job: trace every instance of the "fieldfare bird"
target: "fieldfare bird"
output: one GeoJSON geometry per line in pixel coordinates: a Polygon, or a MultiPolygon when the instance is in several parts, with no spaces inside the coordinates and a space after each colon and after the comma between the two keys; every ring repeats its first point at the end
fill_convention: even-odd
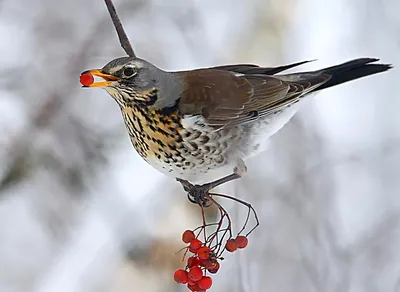
{"type": "Polygon", "coordinates": [[[279,74],[283,71],[305,63],[304,62],[269,68],[245,64],[229,65],[175,72],[167,72],[142,59],[135,57],[121,57],[111,61],[101,69],[89,70],[82,73],[100,77],[106,81],[90,83],[87,87],[102,87],[111,95],[120,107],[132,144],[142,158],[159,171],[176,178],[194,198],[200,197],[219,185],[242,176],[246,170],[244,160],[264,150],[263,142],[282,128],[295,114],[302,102],[321,90],[356,79],[388,70],[392,65],[374,63],[379,59],[362,58],[319,70],[289,74],[279,74]],[[188,181],[196,180],[211,171],[226,166],[232,167],[234,173],[207,184],[193,186],[188,181]]]}
{"type": "Polygon", "coordinates": [[[338,65],[315,71],[281,74],[284,71],[308,62],[307,61],[276,67],[262,67],[250,64],[239,64],[197,69],[188,71],[167,72],[136,56],[121,23],[111,0],[104,0],[123,48],[128,56],[114,59],[100,69],[87,70],[81,74],[81,82],[85,88],[102,87],[115,99],[121,110],[132,144],[142,158],[159,171],[176,178],[188,193],[192,202],[206,204],[205,195],[212,189],[224,183],[241,177],[247,170],[244,160],[265,150],[264,143],[268,138],[280,130],[295,114],[304,100],[321,90],[363,77],[386,71],[392,67],[387,64],[377,64],[378,59],[370,58],[360,58],[338,65]],[[203,176],[224,167],[230,167],[234,173],[202,185],[193,185],[188,181],[200,181],[203,176]],[[94,82],[93,75],[105,80],[100,82],[94,82]]]}

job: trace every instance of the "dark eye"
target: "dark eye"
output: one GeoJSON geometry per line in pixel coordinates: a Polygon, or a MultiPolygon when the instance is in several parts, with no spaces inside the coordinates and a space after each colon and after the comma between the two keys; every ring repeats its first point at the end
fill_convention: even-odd
{"type": "Polygon", "coordinates": [[[135,69],[131,67],[126,67],[128,68],[124,69],[123,73],[125,76],[126,77],[131,77],[136,73],[136,69],[135,69]]]}

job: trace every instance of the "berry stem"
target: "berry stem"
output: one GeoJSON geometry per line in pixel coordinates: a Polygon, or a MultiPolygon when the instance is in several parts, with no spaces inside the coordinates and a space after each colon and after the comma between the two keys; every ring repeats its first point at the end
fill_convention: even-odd
{"type": "Polygon", "coordinates": [[[252,205],[249,203],[237,198],[222,194],[211,194],[214,196],[220,197],[232,200],[237,202],[247,207],[249,209],[248,210],[245,222],[242,228],[238,233],[239,234],[241,234],[245,229],[249,221],[250,217],[250,213],[253,213],[256,223],[250,230],[246,235],[246,237],[249,235],[260,225],[259,220],[257,213],[252,205]]]}

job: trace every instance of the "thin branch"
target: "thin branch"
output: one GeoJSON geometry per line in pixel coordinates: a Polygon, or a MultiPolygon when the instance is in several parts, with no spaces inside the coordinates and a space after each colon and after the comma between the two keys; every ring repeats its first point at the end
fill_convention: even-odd
{"type": "Polygon", "coordinates": [[[136,56],[131,45],[129,40],[121,23],[115,8],[112,2],[112,0],[105,0],[105,2],[115,28],[120,42],[121,46],[127,54],[128,56],[132,57],[136,57],[136,56]]]}
{"type": "MultiPolygon", "coordinates": [[[[0,193],[9,187],[19,182],[29,174],[31,170],[31,166],[27,164],[29,160],[29,154],[30,142],[41,131],[48,128],[58,114],[66,105],[71,99],[65,97],[71,90],[76,80],[67,78],[65,83],[60,83],[56,91],[46,92],[47,98],[38,109],[35,109],[28,127],[19,136],[12,140],[6,148],[8,157],[7,161],[1,161],[8,166],[6,172],[0,175],[0,193]]],[[[71,61],[65,70],[67,75],[75,73],[80,65],[86,63],[86,61],[98,46],[99,39],[95,37],[100,35],[104,28],[104,18],[100,18],[94,26],[94,30],[82,43],[80,49],[76,50],[76,53],[70,56],[71,61]]]]}

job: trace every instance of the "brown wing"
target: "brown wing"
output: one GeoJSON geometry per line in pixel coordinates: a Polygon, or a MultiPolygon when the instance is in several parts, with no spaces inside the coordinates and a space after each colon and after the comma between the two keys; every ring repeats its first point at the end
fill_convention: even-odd
{"type": "Polygon", "coordinates": [[[184,88],[179,103],[180,112],[185,115],[202,115],[206,120],[208,124],[219,128],[228,124],[243,114],[245,104],[249,103],[254,93],[254,87],[244,78],[235,76],[232,72],[226,71],[203,69],[188,71],[184,73],[184,88]]]}
{"type": "Polygon", "coordinates": [[[179,106],[181,113],[185,115],[200,115],[204,117],[207,124],[217,129],[246,123],[262,116],[270,114],[298,101],[299,97],[319,86],[331,78],[327,75],[310,75],[295,81],[285,81],[283,76],[271,76],[259,74],[247,74],[239,75],[229,71],[213,69],[200,69],[186,72],[184,76],[185,86],[181,95],[179,106]]]}

